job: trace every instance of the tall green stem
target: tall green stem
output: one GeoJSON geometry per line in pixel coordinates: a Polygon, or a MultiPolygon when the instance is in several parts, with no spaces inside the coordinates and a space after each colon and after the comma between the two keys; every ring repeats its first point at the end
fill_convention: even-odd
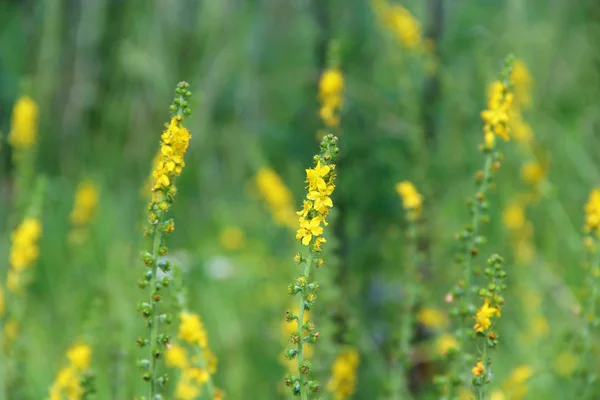
{"type": "Polygon", "coordinates": [[[153,297],[157,282],[156,278],[158,267],[158,252],[162,235],[162,231],[160,228],[161,222],[162,224],[163,213],[159,212],[157,216],[157,223],[154,229],[154,233],[152,251],[152,275],[150,280],[149,301],[151,312],[149,322],[149,335],[150,384],[150,399],[153,400],[156,393],[157,366],[156,365],[157,359],[154,354],[155,349],[158,336],[158,327],[159,321],[157,313],[157,305],[153,297]]]}
{"type": "MultiPolygon", "coordinates": [[[[307,287],[302,287],[302,295],[300,296],[299,313],[298,320],[297,320],[299,340],[297,347],[298,354],[297,354],[300,385],[301,400],[308,400],[308,390],[305,388],[306,382],[305,374],[301,373],[301,368],[304,361],[303,354],[303,333],[304,317],[307,287]]],[[[308,282],[314,258],[312,253],[309,249],[309,253],[305,264],[304,275],[308,282]]]]}

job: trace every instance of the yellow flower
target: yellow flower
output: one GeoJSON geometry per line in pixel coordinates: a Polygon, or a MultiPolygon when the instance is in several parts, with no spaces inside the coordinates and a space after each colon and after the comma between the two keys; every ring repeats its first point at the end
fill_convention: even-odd
{"type": "Polygon", "coordinates": [[[179,328],[178,337],[188,343],[198,345],[204,349],[207,345],[207,337],[206,332],[198,314],[183,312],[180,315],[181,322],[179,328]]]}
{"type": "Polygon", "coordinates": [[[295,228],[296,224],[296,220],[294,216],[294,207],[292,194],[279,175],[269,168],[262,167],[258,171],[255,178],[255,182],[260,194],[267,204],[275,221],[280,225],[295,228]]]}
{"type": "Polygon", "coordinates": [[[323,214],[327,214],[327,208],[333,207],[333,203],[330,196],[334,189],[335,186],[331,185],[321,189],[310,191],[307,196],[307,199],[314,201],[314,207],[319,213],[323,214]]]}
{"type": "Polygon", "coordinates": [[[520,231],[524,227],[525,223],[525,213],[523,208],[521,204],[515,202],[511,204],[504,210],[503,215],[503,221],[505,226],[509,229],[515,231],[520,231]]]}
{"type": "Polygon", "coordinates": [[[554,362],[554,369],[559,376],[566,378],[572,375],[577,367],[578,363],[578,358],[572,352],[564,350],[557,357],[554,362]]]}
{"type": "Polygon", "coordinates": [[[320,160],[319,160],[314,168],[310,169],[306,169],[306,183],[309,183],[308,188],[309,192],[316,190],[324,190],[327,186],[324,179],[330,172],[331,168],[327,165],[322,166],[320,160]]]}
{"type": "Polygon", "coordinates": [[[217,389],[214,390],[213,395],[213,400],[223,400],[225,397],[223,390],[217,388],[217,389]]]}
{"type": "Polygon", "coordinates": [[[483,332],[489,329],[492,324],[491,317],[495,315],[498,316],[500,312],[498,308],[490,307],[488,301],[486,300],[483,305],[476,313],[475,318],[476,322],[474,326],[475,331],[479,332],[483,332]]]}
{"type": "Polygon", "coordinates": [[[354,394],[356,385],[357,375],[356,370],[359,363],[359,353],[354,349],[348,349],[350,350],[343,351],[338,355],[332,366],[332,375],[327,385],[327,390],[333,394],[334,399],[341,400],[349,398],[354,394]]]}
{"type": "Polygon", "coordinates": [[[382,10],[381,9],[383,22],[393,32],[400,43],[406,48],[413,49],[420,45],[422,41],[422,36],[420,23],[410,11],[400,5],[396,4],[393,5],[385,4],[382,10]]]}
{"type": "Polygon", "coordinates": [[[417,316],[417,320],[426,327],[438,329],[442,328],[447,325],[448,321],[446,315],[442,312],[436,309],[430,308],[423,308],[419,310],[417,316]]]}
{"type": "Polygon", "coordinates": [[[308,246],[313,236],[318,236],[323,233],[323,229],[320,225],[321,219],[317,217],[310,220],[302,219],[300,221],[300,227],[297,232],[296,239],[301,241],[303,245],[308,246]]]}
{"type": "Polygon", "coordinates": [[[337,69],[331,69],[323,72],[319,84],[319,98],[321,102],[320,116],[326,126],[334,127],[339,125],[340,119],[338,113],[342,105],[342,93],[344,86],[344,81],[342,73],[337,69]]]}
{"type": "Polygon", "coordinates": [[[190,382],[194,382],[199,385],[206,383],[210,379],[210,375],[206,369],[194,367],[195,368],[188,368],[183,371],[183,379],[190,382]]]}
{"type": "Polygon", "coordinates": [[[39,252],[37,242],[41,235],[42,231],[41,223],[35,218],[27,217],[17,228],[12,235],[12,245],[10,257],[11,268],[19,272],[27,268],[38,258],[39,252]]]}
{"type": "Polygon", "coordinates": [[[531,103],[531,93],[532,77],[525,63],[521,60],[515,60],[513,64],[513,70],[511,76],[511,80],[513,83],[515,90],[515,100],[518,105],[525,108],[529,107],[531,103]]]}
{"type": "Polygon", "coordinates": [[[16,149],[23,150],[30,148],[34,145],[37,139],[38,119],[38,108],[35,102],[29,96],[23,96],[18,99],[14,107],[12,115],[11,130],[8,139],[9,143],[16,149]]]}
{"type": "Polygon", "coordinates": [[[186,350],[181,346],[176,344],[172,344],[166,353],[166,365],[174,367],[181,369],[186,369],[189,365],[186,350]]]}
{"type": "Polygon", "coordinates": [[[483,375],[485,371],[485,369],[482,363],[482,361],[478,361],[476,365],[472,368],[472,372],[475,376],[479,377],[483,375]]]}
{"type": "Polygon", "coordinates": [[[70,363],[76,368],[80,371],[84,371],[88,369],[90,365],[92,353],[92,349],[87,344],[79,343],[70,348],[67,353],[67,357],[70,363]]]}
{"type": "Polygon", "coordinates": [[[228,250],[238,250],[242,249],[245,245],[246,238],[243,231],[239,227],[234,226],[228,227],[221,231],[221,233],[219,237],[219,241],[222,247],[228,250]]]}
{"type": "Polygon", "coordinates": [[[504,394],[501,390],[497,389],[494,389],[490,394],[490,400],[505,400],[506,398],[504,394]]]}
{"type": "Polygon", "coordinates": [[[8,319],[4,325],[4,335],[7,340],[9,343],[15,340],[18,334],[19,328],[18,322],[15,319],[11,318],[12,319],[8,319]]]}
{"type": "Polygon", "coordinates": [[[5,311],[5,303],[4,290],[2,286],[0,286],[0,317],[2,317],[4,315],[5,311]]]}
{"type": "Polygon", "coordinates": [[[437,348],[440,354],[445,355],[451,350],[459,349],[459,344],[455,337],[449,334],[445,333],[438,338],[436,342],[437,348]]]}
{"type": "Polygon", "coordinates": [[[418,219],[420,216],[423,199],[421,195],[417,190],[415,186],[411,182],[407,181],[403,181],[396,184],[396,191],[401,197],[403,201],[403,206],[405,210],[409,211],[408,215],[409,219],[414,220],[418,219]]]}
{"type": "Polygon", "coordinates": [[[485,124],[484,127],[484,133],[486,134],[492,133],[506,141],[510,139],[510,129],[508,124],[510,119],[509,116],[511,110],[513,95],[508,92],[508,88],[502,83],[496,80],[490,87],[488,98],[488,109],[481,112],[481,116],[485,124]]]}
{"type": "Polygon", "coordinates": [[[532,185],[538,184],[545,176],[545,171],[544,167],[535,161],[530,161],[522,166],[521,171],[521,178],[526,182],[532,185]]]}
{"type": "Polygon", "coordinates": [[[585,229],[587,233],[593,230],[598,230],[600,223],[600,189],[595,189],[590,192],[588,203],[583,207],[586,215],[585,220],[585,229]]]}
{"type": "Polygon", "coordinates": [[[182,379],[178,383],[176,389],[176,393],[175,395],[178,400],[193,400],[197,399],[201,392],[200,388],[192,383],[182,379]]]}
{"type": "Polygon", "coordinates": [[[520,365],[514,369],[509,378],[510,382],[514,384],[514,385],[521,384],[525,382],[530,379],[533,375],[533,368],[529,365],[520,365]]]}
{"type": "Polygon", "coordinates": [[[73,210],[70,216],[71,223],[76,226],[81,227],[89,224],[92,220],[99,201],[99,192],[97,186],[92,182],[84,182],[79,185],[76,192],[73,210]]]}
{"type": "Polygon", "coordinates": [[[184,156],[189,144],[191,137],[188,130],[180,124],[181,117],[174,117],[169,124],[166,125],[166,129],[161,136],[161,158],[152,175],[154,179],[153,191],[164,191],[172,185],[173,178],[180,175],[182,170],[185,165],[184,160],[184,156]]]}

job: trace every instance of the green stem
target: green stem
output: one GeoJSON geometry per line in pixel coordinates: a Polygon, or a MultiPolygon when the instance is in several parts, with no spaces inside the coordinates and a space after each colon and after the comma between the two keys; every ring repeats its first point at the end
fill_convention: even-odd
{"type": "Polygon", "coordinates": [[[488,348],[485,336],[483,340],[484,344],[482,354],[482,363],[484,367],[483,381],[479,391],[478,399],[481,400],[485,400],[486,398],[486,387],[487,383],[486,382],[489,375],[488,367],[487,352],[488,348]]]}
{"type": "Polygon", "coordinates": [[[158,335],[158,323],[157,306],[153,298],[154,290],[156,290],[156,277],[158,266],[158,252],[162,235],[162,232],[160,228],[162,221],[163,213],[158,211],[157,219],[157,223],[155,227],[153,240],[152,253],[152,273],[150,283],[149,298],[149,302],[151,309],[149,333],[150,371],[150,400],[153,400],[156,393],[156,379],[157,369],[156,365],[157,359],[154,355],[154,351],[156,347],[158,335]]]}
{"type": "MultiPolygon", "coordinates": [[[[302,400],[308,400],[308,393],[305,387],[306,383],[306,376],[301,372],[301,368],[304,361],[303,354],[303,335],[304,313],[305,309],[304,305],[306,301],[306,285],[302,289],[300,299],[298,320],[297,321],[299,340],[297,347],[298,355],[297,353],[298,364],[298,368],[300,383],[300,392],[302,400]]],[[[304,275],[308,283],[311,270],[314,259],[312,251],[309,250],[309,253],[305,264],[304,275]]]]}
{"type": "MultiPolygon", "coordinates": [[[[593,256],[591,257],[589,269],[591,280],[591,294],[589,300],[589,318],[591,319],[585,327],[584,349],[585,365],[587,371],[588,369],[587,376],[588,379],[591,373],[589,368],[593,368],[592,357],[593,359],[593,328],[596,317],[596,311],[598,299],[598,279],[595,275],[595,269],[597,269],[599,265],[599,257],[598,253],[600,249],[597,248],[598,242],[596,239],[592,238],[595,251],[593,256]]],[[[588,382],[584,382],[584,390],[579,398],[585,400],[587,397],[589,392],[594,386],[588,382]]],[[[586,316],[584,312],[584,319],[586,316]]]]}
{"type": "MultiPolygon", "coordinates": [[[[464,292],[459,310],[461,312],[466,309],[470,303],[472,291],[471,289],[473,274],[472,261],[473,255],[471,252],[477,243],[475,241],[478,236],[480,225],[480,209],[475,200],[472,205],[472,214],[470,226],[473,227],[466,245],[463,257],[464,283],[464,292]]],[[[477,192],[485,196],[489,188],[489,180],[491,176],[493,163],[493,153],[490,152],[486,154],[484,167],[483,171],[484,175],[480,186],[477,192]]],[[[467,342],[467,336],[463,330],[467,321],[466,317],[461,317],[462,323],[460,327],[460,333],[459,337],[460,349],[461,354],[464,353],[467,342]]],[[[455,376],[462,371],[464,358],[459,355],[454,363],[454,367],[451,376],[455,376]]],[[[452,400],[454,395],[454,385],[450,382],[448,394],[448,400],[452,400]]]]}

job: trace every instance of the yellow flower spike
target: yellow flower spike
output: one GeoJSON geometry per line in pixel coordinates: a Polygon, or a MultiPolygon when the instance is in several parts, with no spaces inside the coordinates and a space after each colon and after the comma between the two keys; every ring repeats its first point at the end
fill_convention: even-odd
{"type": "Polygon", "coordinates": [[[539,162],[535,161],[529,161],[522,166],[521,171],[521,177],[523,181],[532,185],[536,185],[545,178],[546,173],[545,169],[539,162]]]}
{"type": "Polygon", "coordinates": [[[597,231],[600,225],[600,188],[592,190],[589,196],[589,199],[584,208],[585,214],[585,231],[590,232],[594,230],[597,231]]]}
{"type": "Polygon", "coordinates": [[[175,397],[179,400],[196,400],[200,396],[201,392],[200,388],[190,382],[184,380],[180,380],[177,385],[176,390],[175,397]]]}
{"type": "Polygon", "coordinates": [[[14,107],[12,115],[11,130],[8,139],[9,142],[12,147],[18,150],[25,150],[31,148],[37,142],[38,118],[39,111],[36,103],[29,96],[24,96],[19,98],[14,107]]]}
{"type": "Polygon", "coordinates": [[[337,400],[342,400],[350,398],[355,392],[357,377],[357,372],[356,372],[359,362],[359,353],[354,349],[350,349],[341,352],[336,358],[332,366],[332,375],[327,385],[327,390],[333,394],[333,398],[337,400]]]}
{"type": "Polygon", "coordinates": [[[474,376],[479,377],[480,377],[485,373],[485,369],[483,365],[482,361],[478,361],[476,365],[472,368],[472,372],[474,376]]]}
{"type": "Polygon", "coordinates": [[[207,336],[203,325],[198,315],[186,312],[182,312],[180,315],[181,323],[179,327],[178,337],[188,343],[197,345],[203,348],[207,346],[207,336]]]}
{"type": "Polygon", "coordinates": [[[337,127],[340,122],[339,111],[343,105],[342,94],[344,87],[344,81],[342,73],[339,69],[331,69],[323,72],[319,84],[319,99],[321,102],[321,106],[319,114],[324,124],[329,127],[337,127]]]}
{"type": "Polygon", "coordinates": [[[87,345],[83,343],[79,343],[70,348],[67,353],[67,357],[70,363],[76,368],[80,371],[84,371],[88,369],[90,365],[91,361],[92,353],[92,349],[87,345]]]}
{"type": "Polygon", "coordinates": [[[281,177],[271,169],[262,167],[258,171],[255,177],[255,183],[261,196],[265,201],[276,223],[280,225],[295,228],[296,224],[296,219],[294,215],[294,209],[293,198],[291,192],[285,184],[281,177]]]}
{"type": "Polygon", "coordinates": [[[441,355],[447,355],[449,351],[453,350],[457,350],[459,348],[459,344],[457,340],[452,335],[445,333],[438,338],[436,342],[437,347],[438,351],[441,355]]]}
{"type": "Polygon", "coordinates": [[[499,314],[499,309],[494,307],[490,307],[488,301],[486,300],[482,307],[476,312],[475,318],[476,322],[474,326],[475,331],[479,332],[483,332],[489,329],[492,324],[491,317],[496,315],[497,317],[499,314]]]}
{"type": "Polygon", "coordinates": [[[184,369],[188,368],[189,365],[187,353],[184,347],[180,345],[176,344],[172,344],[167,350],[166,355],[166,362],[167,366],[175,367],[183,370],[184,369]]]}

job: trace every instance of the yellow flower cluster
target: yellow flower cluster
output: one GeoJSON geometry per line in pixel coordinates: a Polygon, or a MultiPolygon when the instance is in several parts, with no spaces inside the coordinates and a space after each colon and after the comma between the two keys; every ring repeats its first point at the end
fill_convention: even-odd
{"type": "Polygon", "coordinates": [[[403,201],[403,206],[407,213],[408,220],[415,221],[421,216],[423,199],[422,195],[418,192],[414,184],[408,181],[403,181],[396,184],[396,191],[401,197],[403,201]]]}
{"type": "Polygon", "coordinates": [[[474,367],[472,368],[472,372],[474,376],[478,377],[482,376],[485,372],[485,369],[483,365],[482,361],[478,361],[474,367]]]}
{"type": "Polygon", "coordinates": [[[600,187],[591,191],[588,201],[584,207],[585,214],[585,231],[590,232],[594,231],[599,232],[600,222],[600,187]]]}
{"type": "Polygon", "coordinates": [[[511,76],[511,80],[514,87],[516,105],[522,108],[528,108],[531,104],[531,95],[532,77],[525,63],[521,60],[515,60],[513,64],[513,70],[511,76]]]}
{"type": "Polygon", "coordinates": [[[484,302],[483,306],[476,311],[475,317],[476,323],[475,321],[474,327],[475,331],[482,333],[490,329],[492,322],[492,316],[500,317],[500,309],[495,307],[490,306],[488,298],[484,302]]]}
{"type": "Polygon", "coordinates": [[[181,125],[182,118],[179,116],[172,118],[170,123],[165,125],[166,129],[161,136],[161,158],[152,174],[154,181],[153,191],[158,192],[167,192],[172,185],[173,178],[180,175],[184,166],[184,156],[189,144],[191,136],[186,128],[181,125]]]}
{"type": "Polygon", "coordinates": [[[39,253],[38,241],[42,233],[42,227],[40,222],[37,218],[28,217],[19,225],[12,235],[12,245],[10,255],[10,266],[7,279],[7,289],[14,293],[20,293],[22,286],[22,274],[28,268],[37,260],[39,253]]]}
{"type": "Polygon", "coordinates": [[[334,170],[336,165],[322,165],[320,159],[314,168],[310,169],[306,169],[306,181],[308,184],[308,190],[307,199],[303,203],[303,209],[296,213],[300,216],[299,221],[300,227],[297,231],[296,238],[301,241],[303,245],[308,246],[315,237],[314,245],[317,250],[320,250],[321,244],[326,242],[325,238],[319,237],[323,232],[323,228],[320,223],[327,225],[326,218],[330,208],[334,205],[330,197],[335,188],[334,182],[335,176],[334,170]]]}
{"type": "Polygon", "coordinates": [[[526,218],[525,207],[525,203],[529,202],[528,197],[516,199],[507,206],[503,212],[503,222],[510,233],[515,253],[516,259],[522,264],[529,264],[535,256],[535,247],[532,242],[533,234],[533,224],[526,218]]]}
{"type": "Polygon", "coordinates": [[[36,143],[38,126],[38,106],[29,96],[24,96],[19,98],[14,107],[12,115],[11,129],[8,140],[11,145],[16,149],[23,150],[30,148],[36,143]]]}
{"type": "Polygon", "coordinates": [[[92,182],[83,182],[78,187],[75,196],[73,209],[70,215],[71,223],[76,227],[82,227],[92,222],[99,200],[99,191],[96,185],[92,182]]]}
{"type": "Polygon", "coordinates": [[[88,345],[80,343],[70,348],[67,353],[68,364],[60,370],[53,385],[51,386],[48,400],[77,400],[81,399],[84,391],[81,382],[82,374],[86,372],[89,368],[91,363],[92,351],[88,345]]]}
{"type": "Polygon", "coordinates": [[[261,167],[256,174],[255,181],[260,194],[267,204],[275,221],[282,226],[287,226],[294,229],[296,225],[296,219],[294,213],[293,197],[290,191],[281,178],[276,172],[269,168],[261,167]]]}
{"type": "Polygon", "coordinates": [[[481,116],[484,122],[485,145],[489,148],[494,148],[495,136],[499,137],[506,141],[510,139],[510,129],[509,124],[513,100],[513,94],[509,92],[509,88],[503,82],[497,81],[491,84],[488,93],[488,109],[482,111],[481,116]]]}
{"type": "Polygon", "coordinates": [[[376,0],[372,2],[382,24],[388,28],[396,37],[399,42],[405,47],[410,49],[414,49],[422,44],[422,35],[421,24],[409,10],[398,4],[390,4],[384,0],[376,0]]]}
{"type": "Polygon", "coordinates": [[[177,385],[175,397],[180,400],[194,400],[200,396],[204,385],[210,385],[213,400],[219,400],[223,398],[223,392],[218,389],[212,389],[211,375],[216,372],[217,360],[208,347],[207,334],[198,314],[183,312],[179,314],[181,322],[179,326],[178,337],[183,342],[191,346],[191,357],[184,346],[176,344],[170,345],[166,353],[166,361],[167,365],[181,370],[181,376],[177,385]]]}
{"type": "Polygon", "coordinates": [[[332,375],[327,385],[327,390],[332,393],[335,400],[342,400],[350,398],[355,392],[357,377],[357,369],[359,362],[359,353],[354,349],[350,349],[341,352],[337,357],[332,366],[332,375]]]}
{"type": "Polygon", "coordinates": [[[342,94],[344,86],[344,79],[340,69],[329,69],[322,73],[319,84],[319,99],[321,103],[320,116],[326,126],[337,127],[340,122],[339,112],[343,104],[342,94]]]}

